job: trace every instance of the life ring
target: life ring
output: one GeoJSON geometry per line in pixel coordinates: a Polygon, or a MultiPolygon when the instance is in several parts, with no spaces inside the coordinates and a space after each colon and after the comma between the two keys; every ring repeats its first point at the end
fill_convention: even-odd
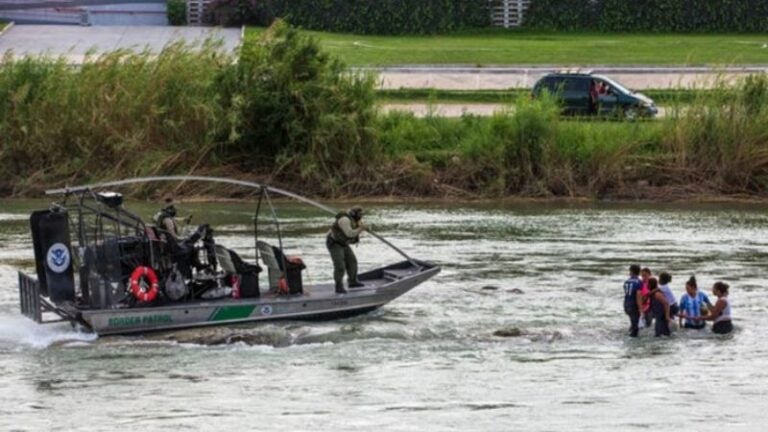
{"type": "Polygon", "coordinates": [[[159,289],[158,277],[153,269],[147,266],[139,266],[135,268],[130,277],[130,284],[131,292],[135,298],[143,302],[152,302],[157,296],[159,289]],[[147,290],[142,289],[140,282],[142,278],[146,278],[150,284],[150,288],[147,290]]]}

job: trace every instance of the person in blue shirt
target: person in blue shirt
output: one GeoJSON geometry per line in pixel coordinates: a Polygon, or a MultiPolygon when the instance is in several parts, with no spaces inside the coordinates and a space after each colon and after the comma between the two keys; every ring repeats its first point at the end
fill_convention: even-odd
{"type": "Polygon", "coordinates": [[[708,297],[705,293],[698,290],[697,285],[697,281],[692,275],[686,283],[686,293],[681,296],[679,304],[680,310],[680,326],[689,329],[701,329],[705,328],[705,321],[691,319],[698,318],[704,315],[703,310],[712,309],[713,305],[708,297]],[[682,320],[685,320],[684,325],[682,320]]]}
{"type": "Polygon", "coordinates": [[[643,305],[642,298],[639,294],[643,284],[639,277],[640,269],[639,265],[634,264],[629,267],[629,278],[625,281],[623,286],[624,292],[624,311],[629,316],[630,322],[629,336],[637,338],[639,329],[638,325],[643,305]]]}

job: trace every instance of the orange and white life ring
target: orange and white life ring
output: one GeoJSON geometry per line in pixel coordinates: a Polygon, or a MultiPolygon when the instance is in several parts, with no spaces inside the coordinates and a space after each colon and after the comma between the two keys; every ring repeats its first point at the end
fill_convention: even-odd
{"type": "Polygon", "coordinates": [[[152,302],[157,296],[159,289],[158,277],[153,269],[147,266],[139,266],[135,268],[130,277],[130,286],[131,292],[135,298],[143,302],[152,302]],[[143,277],[149,282],[149,289],[145,290],[140,282],[143,277]]]}

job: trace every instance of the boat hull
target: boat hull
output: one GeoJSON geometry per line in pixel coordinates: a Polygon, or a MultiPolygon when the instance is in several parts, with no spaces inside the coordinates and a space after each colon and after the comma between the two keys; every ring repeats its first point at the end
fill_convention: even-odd
{"type": "Polygon", "coordinates": [[[130,334],[198,327],[280,320],[324,320],[348,317],[372,311],[399,297],[438,273],[441,268],[427,263],[414,267],[408,261],[361,274],[360,278],[367,286],[342,294],[335,294],[332,285],[310,287],[304,294],[292,296],[266,296],[250,299],[234,299],[188,302],[164,306],[119,309],[79,310],[79,320],[98,335],[130,334]]]}

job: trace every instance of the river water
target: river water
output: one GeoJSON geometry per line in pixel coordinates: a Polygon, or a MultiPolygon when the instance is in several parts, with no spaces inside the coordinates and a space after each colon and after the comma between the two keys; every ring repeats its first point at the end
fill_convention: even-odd
{"type": "MultiPolygon", "coordinates": [[[[663,429],[753,431],[768,423],[768,365],[768,299],[764,286],[768,246],[768,206],[498,205],[373,205],[368,221],[379,232],[416,257],[440,263],[443,273],[376,312],[346,320],[320,323],[289,322],[128,337],[95,338],[64,325],[41,327],[19,316],[15,268],[33,268],[26,218],[29,210],[44,203],[3,202],[0,219],[0,430],[261,430],[322,431],[365,430],[622,431],[663,429]],[[683,282],[692,273],[707,290],[719,278],[730,283],[736,331],[728,337],[716,337],[707,331],[678,331],[669,339],[656,339],[646,331],[635,340],[626,337],[627,320],[622,311],[622,281],[631,262],[671,272],[676,296],[683,293],[683,282]],[[521,334],[515,337],[493,336],[498,329],[521,334]]],[[[330,279],[331,273],[323,239],[328,217],[288,206],[282,213],[288,252],[302,255],[309,266],[304,283],[330,279]]],[[[250,205],[233,204],[179,206],[216,226],[218,241],[252,257],[248,233],[250,205]]],[[[397,260],[399,256],[368,237],[356,250],[363,269],[397,260]]]]}

